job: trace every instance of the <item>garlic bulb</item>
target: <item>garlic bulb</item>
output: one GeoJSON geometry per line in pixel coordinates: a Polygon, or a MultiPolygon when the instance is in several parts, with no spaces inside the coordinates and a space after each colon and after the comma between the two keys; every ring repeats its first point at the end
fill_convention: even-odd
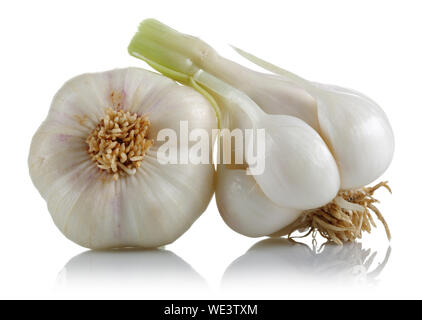
{"type": "Polygon", "coordinates": [[[54,222],[64,235],[73,241],[85,247],[98,249],[122,247],[156,247],[172,242],[185,232],[207,207],[214,190],[214,168],[212,164],[160,164],[157,149],[165,142],[156,138],[161,129],[173,129],[178,135],[181,121],[188,121],[190,130],[201,128],[209,132],[217,126],[215,114],[207,100],[191,88],[181,86],[166,77],[141,69],[127,68],[98,73],[80,75],[67,82],[56,94],[47,117],[33,137],[28,160],[30,175],[35,186],[46,201],[54,222]]]}
{"type": "MultiPolygon", "coordinates": [[[[394,149],[394,140],[391,127],[385,114],[372,100],[354,91],[310,82],[239,50],[242,55],[275,74],[269,75],[252,71],[221,57],[208,45],[197,38],[182,34],[154,20],[145,20],[141,24],[129,47],[129,53],[145,61],[167,76],[205,92],[212,105],[217,105],[221,110],[221,127],[230,129],[241,128],[265,129],[265,171],[250,177],[238,178],[242,173],[230,167],[218,170],[216,198],[220,213],[229,226],[241,233],[252,236],[272,235],[277,236],[304,229],[317,230],[325,237],[339,244],[361,237],[363,231],[370,231],[374,224],[370,211],[376,214],[385,226],[389,237],[389,230],[382,216],[374,205],[373,193],[381,186],[390,190],[386,183],[381,183],[372,188],[364,187],[379,177],[389,167],[394,149]],[[265,203],[267,221],[258,223],[263,216],[255,202],[265,203]],[[297,219],[291,224],[291,218],[296,215],[297,219]],[[241,184],[249,187],[242,189],[241,184]]],[[[245,163],[249,170],[253,162],[245,156],[245,163]]],[[[246,144],[246,155],[252,147],[249,140],[246,144]]]]}

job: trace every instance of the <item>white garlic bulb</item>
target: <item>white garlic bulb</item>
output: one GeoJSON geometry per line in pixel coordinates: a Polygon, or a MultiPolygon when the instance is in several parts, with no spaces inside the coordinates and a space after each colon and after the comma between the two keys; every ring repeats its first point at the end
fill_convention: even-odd
{"type": "MultiPolygon", "coordinates": [[[[370,188],[365,186],[381,176],[391,162],[394,149],[394,140],[391,127],[385,114],[373,101],[361,94],[347,89],[313,83],[237,49],[244,57],[276,74],[269,75],[252,71],[219,56],[215,50],[200,39],[180,33],[154,20],[145,20],[141,24],[129,47],[129,53],[145,61],[161,72],[177,80],[205,91],[207,97],[221,108],[222,127],[230,129],[241,128],[265,129],[265,172],[241,179],[241,171],[230,172],[233,168],[218,169],[216,200],[223,219],[236,231],[250,236],[279,235],[309,228],[316,229],[326,238],[340,244],[360,237],[363,231],[369,231],[374,224],[369,210],[375,213],[385,226],[389,237],[389,230],[382,216],[374,205],[373,192],[382,186],[389,188],[385,182],[370,188]],[[264,214],[254,205],[257,200],[266,209],[265,220],[258,223],[264,214]],[[293,223],[289,222],[293,215],[299,216],[293,223]]],[[[252,162],[245,156],[246,164],[250,167],[252,162]]],[[[247,143],[245,153],[253,147],[247,143]]]]}
{"type": "Polygon", "coordinates": [[[78,76],[67,82],[56,94],[47,117],[33,137],[28,160],[30,175],[35,186],[46,201],[54,222],[64,235],[73,241],[85,247],[98,249],[122,247],[156,247],[172,242],[185,232],[207,207],[214,190],[214,164],[161,164],[157,157],[157,150],[164,142],[157,141],[157,134],[162,129],[173,129],[178,135],[181,121],[188,121],[190,131],[199,127],[210,133],[217,125],[215,113],[207,100],[193,89],[179,85],[165,77],[139,68],[128,68],[78,76]]]}

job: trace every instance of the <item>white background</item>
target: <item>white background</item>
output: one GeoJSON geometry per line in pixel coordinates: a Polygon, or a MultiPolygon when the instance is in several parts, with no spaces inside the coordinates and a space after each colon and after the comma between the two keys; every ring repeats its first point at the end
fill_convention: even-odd
{"type": "Polygon", "coordinates": [[[422,25],[420,1],[284,1],[79,1],[2,1],[0,5],[0,50],[1,151],[0,298],[276,298],[422,298],[421,209],[421,159],[422,58],[421,35],[422,25]],[[153,16],[181,31],[199,36],[217,48],[221,54],[250,66],[228,47],[229,42],[309,79],[356,89],[369,95],[383,107],[390,119],[396,136],[396,150],[392,165],[380,180],[389,180],[393,190],[393,196],[384,191],[379,191],[380,207],[392,230],[393,240],[389,244],[381,227],[363,238],[360,245],[330,248],[323,254],[316,254],[303,247],[293,248],[280,244],[245,252],[261,239],[248,238],[232,232],[220,218],[214,201],[187,233],[161,251],[110,253],[89,252],[67,240],[54,225],[44,202],[32,184],[28,174],[27,161],[31,137],[46,116],[53,95],[66,80],[80,73],[102,71],[119,67],[136,66],[147,68],[142,62],[129,56],[126,48],[140,21],[153,16]],[[391,254],[382,272],[376,275],[370,274],[383,260],[390,245],[391,254]],[[370,267],[362,262],[369,250],[377,253],[370,267]]]}

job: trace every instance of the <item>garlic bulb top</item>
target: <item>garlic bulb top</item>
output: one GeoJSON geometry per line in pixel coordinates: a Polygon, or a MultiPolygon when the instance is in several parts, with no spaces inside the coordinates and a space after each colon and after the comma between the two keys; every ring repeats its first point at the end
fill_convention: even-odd
{"type": "Polygon", "coordinates": [[[141,69],[127,68],[100,73],[86,74],[71,79],[56,93],[47,117],[33,137],[28,162],[32,181],[46,201],[55,224],[72,241],[89,248],[108,248],[132,246],[155,247],[170,243],[183,234],[207,207],[214,190],[214,168],[212,164],[161,164],[157,157],[157,149],[165,142],[157,140],[157,136],[161,129],[172,129],[178,134],[180,130],[180,121],[188,121],[189,130],[200,128],[209,132],[217,126],[215,114],[207,100],[191,88],[181,86],[166,77],[141,69]]]}

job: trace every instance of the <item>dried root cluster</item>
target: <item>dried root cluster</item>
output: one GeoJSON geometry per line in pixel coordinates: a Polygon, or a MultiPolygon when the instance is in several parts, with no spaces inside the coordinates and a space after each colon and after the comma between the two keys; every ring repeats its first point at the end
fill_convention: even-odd
{"type": "Polygon", "coordinates": [[[307,211],[289,227],[289,238],[291,238],[292,233],[297,230],[302,231],[308,230],[304,237],[312,233],[319,232],[323,237],[340,245],[345,242],[352,241],[362,237],[363,232],[371,233],[371,228],[376,226],[373,218],[371,212],[375,214],[379,220],[383,223],[388,239],[391,238],[390,230],[385,220],[380,212],[374,204],[378,202],[373,196],[374,192],[381,187],[384,187],[391,192],[390,188],[386,182],[382,182],[372,187],[367,187],[355,190],[340,191],[336,198],[331,202],[320,208],[307,211]]]}
{"type": "Polygon", "coordinates": [[[113,179],[116,180],[124,174],[133,175],[139,167],[149,147],[153,144],[153,140],[146,138],[150,124],[147,115],[140,116],[135,113],[125,112],[122,110],[116,110],[107,108],[105,117],[101,119],[99,123],[86,140],[88,147],[88,152],[99,168],[113,175],[113,179]]]}

